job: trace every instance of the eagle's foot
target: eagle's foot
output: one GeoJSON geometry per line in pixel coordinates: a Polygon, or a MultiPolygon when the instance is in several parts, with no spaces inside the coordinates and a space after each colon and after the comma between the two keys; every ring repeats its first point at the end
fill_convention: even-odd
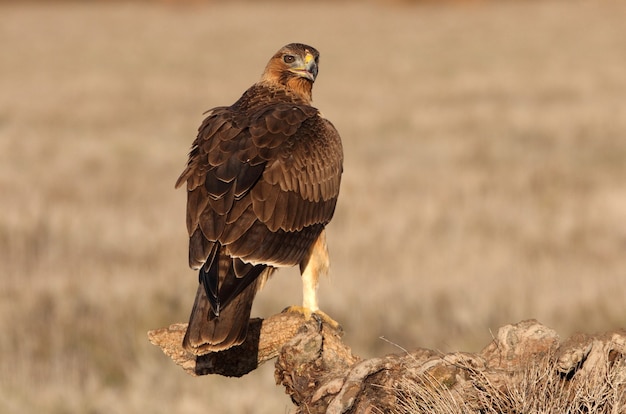
{"type": "Polygon", "coordinates": [[[333,319],[327,314],[320,310],[313,310],[309,308],[302,306],[295,306],[290,306],[284,309],[283,312],[287,312],[296,313],[302,315],[307,320],[314,318],[321,324],[319,325],[325,324],[338,331],[343,331],[343,329],[339,323],[333,319]]]}

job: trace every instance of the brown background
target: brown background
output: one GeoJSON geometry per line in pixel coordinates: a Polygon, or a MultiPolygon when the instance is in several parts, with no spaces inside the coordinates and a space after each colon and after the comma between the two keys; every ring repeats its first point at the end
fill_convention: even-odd
{"type": "MultiPolygon", "coordinates": [[[[321,50],[321,70],[314,92],[315,103],[342,133],[346,156],[342,194],[329,234],[332,265],[330,280],[321,281],[321,307],[345,326],[347,344],[364,357],[399,351],[394,346],[476,351],[489,342],[492,330],[504,324],[534,317],[566,336],[578,329],[590,332],[626,326],[626,48],[626,6],[619,2],[560,1],[556,2],[472,2],[464,4],[353,3],[240,3],[6,2],[0,5],[0,402],[1,412],[98,413],[287,412],[291,402],[273,384],[271,365],[240,379],[190,378],[147,342],[145,331],[187,319],[198,279],[187,267],[183,192],[172,189],[205,109],[231,103],[258,78],[268,58],[284,43],[307,42],[321,50]]],[[[280,271],[258,297],[252,314],[265,317],[301,300],[297,271],[280,271]]]]}

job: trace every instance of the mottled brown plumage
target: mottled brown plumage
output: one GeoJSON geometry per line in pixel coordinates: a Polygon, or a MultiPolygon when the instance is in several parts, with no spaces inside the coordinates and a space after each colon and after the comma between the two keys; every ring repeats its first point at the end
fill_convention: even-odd
{"type": "Polygon", "coordinates": [[[342,170],[343,154],[339,135],[333,126],[311,104],[313,83],[317,75],[319,54],[314,48],[301,44],[291,44],[282,48],[270,59],[260,80],[246,91],[237,102],[228,107],[218,107],[209,111],[192,146],[187,167],[177,181],[176,188],[186,182],[188,195],[187,210],[187,227],[189,234],[189,266],[199,270],[200,283],[184,342],[185,348],[199,355],[222,350],[241,343],[245,338],[250,311],[255,294],[276,267],[300,265],[303,276],[305,306],[317,311],[315,295],[318,274],[326,271],[328,266],[324,232],[324,227],[332,218],[338,195],[342,170]]]}

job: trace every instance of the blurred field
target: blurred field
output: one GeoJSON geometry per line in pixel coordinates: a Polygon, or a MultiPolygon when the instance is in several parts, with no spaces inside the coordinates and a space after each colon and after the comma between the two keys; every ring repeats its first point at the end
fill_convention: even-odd
{"type": "MultiPolygon", "coordinates": [[[[123,4],[0,5],[0,401],[0,412],[95,413],[288,412],[291,402],[273,383],[271,365],[240,379],[190,378],[147,342],[145,331],[187,319],[196,286],[196,275],[187,268],[184,193],[173,188],[205,109],[234,102],[259,76],[269,56],[282,45],[297,40],[315,45],[322,53],[320,75],[314,91],[315,103],[343,134],[346,157],[342,194],[329,234],[332,263],[331,280],[321,282],[321,307],[345,326],[347,342],[363,357],[399,351],[379,336],[402,346],[474,351],[487,344],[498,326],[534,317],[563,334],[626,327],[626,53],[626,4],[615,2],[563,2],[475,3],[465,6],[358,4],[273,5],[255,3],[208,5],[123,4]]],[[[263,316],[300,302],[300,285],[296,271],[280,271],[257,298],[253,314],[263,316]]]]}

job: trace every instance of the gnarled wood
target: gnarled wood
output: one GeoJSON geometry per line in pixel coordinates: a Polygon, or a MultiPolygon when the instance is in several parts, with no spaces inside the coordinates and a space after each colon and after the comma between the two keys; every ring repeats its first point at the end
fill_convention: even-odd
{"type": "Polygon", "coordinates": [[[258,318],[250,319],[246,341],[239,346],[230,349],[201,356],[197,356],[187,351],[181,346],[187,327],[187,323],[175,323],[166,328],[157,329],[148,332],[149,340],[162,349],[164,353],[191,375],[200,375],[217,374],[232,377],[239,377],[246,374],[255,369],[264,362],[277,357],[279,351],[285,343],[293,337],[304,322],[303,316],[295,313],[280,313],[264,320],[258,318]]]}
{"type": "Polygon", "coordinates": [[[500,328],[491,343],[478,353],[455,352],[446,354],[426,349],[365,360],[353,355],[350,348],[341,341],[342,331],[316,318],[306,320],[297,313],[281,313],[265,320],[251,319],[248,339],[242,346],[198,358],[184,351],[181,345],[186,324],[179,324],[149,332],[150,340],[192,375],[217,374],[231,376],[243,375],[269,359],[277,357],[275,375],[276,383],[284,386],[296,407],[295,413],[455,412],[472,412],[481,413],[538,411],[549,412],[626,412],[626,331],[621,330],[599,335],[575,335],[561,343],[556,332],[532,319],[500,328]]]}

